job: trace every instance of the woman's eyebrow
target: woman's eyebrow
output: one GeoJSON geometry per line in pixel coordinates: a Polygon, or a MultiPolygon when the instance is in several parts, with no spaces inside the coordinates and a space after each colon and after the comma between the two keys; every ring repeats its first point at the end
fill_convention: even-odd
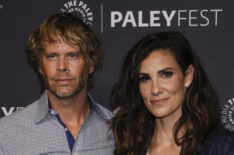
{"type": "Polygon", "coordinates": [[[158,73],[161,73],[167,71],[173,71],[174,69],[169,67],[167,68],[165,68],[158,71],[158,73]]]}

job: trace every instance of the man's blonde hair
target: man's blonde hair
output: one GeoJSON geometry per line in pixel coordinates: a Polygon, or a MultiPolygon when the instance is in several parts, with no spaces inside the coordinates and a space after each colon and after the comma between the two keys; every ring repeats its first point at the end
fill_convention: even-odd
{"type": "MultiPolygon", "coordinates": [[[[40,60],[41,54],[45,48],[48,44],[56,42],[60,39],[66,43],[76,47],[80,50],[78,52],[86,59],[89,64],[94,66],[94,72],[98,71],[102,67],[104,59],[104,53],[101,41],[97,34],[87,25],[80,19],[76,16],[70,13],[56,13],[47,17],[37,29],[29,36],[28,43],[28,56],[32,65],[37,72],[40,64],[40,60]]],[[[92,84],[93,74],[89,76],[89,86],[93,85],[92,84]]]]}

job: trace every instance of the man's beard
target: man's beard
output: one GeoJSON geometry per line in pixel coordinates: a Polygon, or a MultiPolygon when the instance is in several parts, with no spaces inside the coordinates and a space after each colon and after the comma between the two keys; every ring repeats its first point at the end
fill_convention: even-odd
{"type": "Polygon", "coordinates": [[[58,98],[61,99],[71,98],[72,97],[78,94],[83,90],[86,85],[84,81],[80,81],[76,88],[75,89],[70,91],[71,92],[66,93],[62,92],[59,90],[54,89],[54,88],[49,86],[47,89],[58,98]]]}
{"type": "MultiPolygon", "coordinates": [[[[83,71],[85,72],[81,73],[82,77],[81,75],[80,78],[75,88],[74,87],[70,88],[66,88],[68,89],[72,89],[70,90],[65,91],[61,90],[64,88],[59,88],[59,86],[54,86],[47,81],[49,80],[45,77],[43,77],[46,88],[54,95],[58,98],[61,99],[65,99],[70,98],[78,94],[86,87],[87,87],[88,79],[88,75],[87,71],[83,71]]],[[[53,81],[56,78],[51,78],[53,79],[49,79],[53,81]]],[[[74,77],[73,80],[75,80],[74,77]]]]}

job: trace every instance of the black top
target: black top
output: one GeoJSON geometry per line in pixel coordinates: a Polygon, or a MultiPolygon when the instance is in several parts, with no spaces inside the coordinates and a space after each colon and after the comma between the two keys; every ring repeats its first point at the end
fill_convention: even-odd
{"type": "Polygon", "coordinates": [[[194,153],[194,155],[234,155],[234,132],[228,131],[224,129],[220,129],[212,131],[210,134],[209,134],[207,139],[202,147],[203,148],[199,151],[197,148],[196,151],[194,153]]]}
{"type": "MultiPolygon", "coordinates": [[[[194,153],[192,154],[195,155],[234,155],[234,132],[228,131],[224,129],[218,128],[220,129],[214,130],[211,132],[209,134],[206,141],[204,143],[201,149],[196,148],[194,153]]],[[[145,153],[142,152],[140,155],[144,155],[145,153]]]]}

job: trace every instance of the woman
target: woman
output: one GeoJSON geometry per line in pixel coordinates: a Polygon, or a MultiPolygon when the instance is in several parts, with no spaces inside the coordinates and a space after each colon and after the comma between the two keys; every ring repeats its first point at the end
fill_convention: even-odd
{"type": "Polygon", "coordinates": [[[114,153],[116,155],[130,155],[147,154],[152,155],[156,154],[171,155],[181,155],[202,154],[206,155],[213,154],[234,154],[232,147],[234,147],[231,135],[225,131],[218,130],[220,113],[218,98],[198,59],[190,45],[183,35],[177,32],[161,32],[148,35],[139,41],[129,52],[124,62],[119,80],[113,90],[114,103],[118,108],[117,112],[112,122],[112,128],[115,136],[116,146],[114,153]]]}

